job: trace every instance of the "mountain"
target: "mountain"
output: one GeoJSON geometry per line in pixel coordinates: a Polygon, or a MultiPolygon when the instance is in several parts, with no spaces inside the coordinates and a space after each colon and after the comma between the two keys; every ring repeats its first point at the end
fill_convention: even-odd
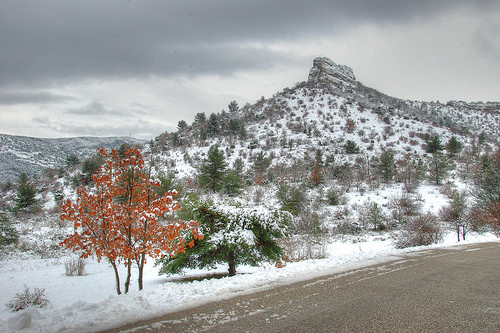
{"type": "Polygon", "coordinates": [[[328,58],[315,58],[307,80],[290,88],[286,88],[267,99],[263,98],[252,105],[248,104],[234,112],[224,112],[201,117],[197,116],[190,126],[183,127],[174,133],[164,133],[155,139],[155,148],[160,151],[166,168],[182,177],[194,177],[206,155],[209,146],[216,144],[223,148],[230,165],[239,157],[245,164],[245,171],[249,171],[257,156],[262,152],[272,160],[273,177],[292,173],[299,182],[310,173],[310,168],[316,152],[320,150],[325,158],[334,159],[337,164],[350,163],[359,168],[362,159],[367,161],[378,156],[382,150],[392,150],[400,160],[405,155],[425,156],[426,139],[431,135],[438,135],[444,146],[454,135],[464,146],[486,140],[493,145],[500,138],[500,102],[475,102],[451,101],[446,103],[403,100],[388,96],[357,81],[352,69],[344,65],[338,65],[328,58]],[[345,145],[353,143],[359,148],[359,152],[347,150],[345,145]]]}
{"type": "Polygon", "coordinates": [[[64,166],[66,162],[66,157],[72,154],[76,155],[82,160],[87,158],[96,152],[98,147],[117,148],[123,144],[132,142],[138,144],[144,143],[144,141],[131,138],[121,137],[86,137],[66,138],[50,139],[38,138],[0,134],[0,182],[15,181],[19,175],[23,172],[30,176],[41,173],[45,168],[55,168],[64,166]]]}

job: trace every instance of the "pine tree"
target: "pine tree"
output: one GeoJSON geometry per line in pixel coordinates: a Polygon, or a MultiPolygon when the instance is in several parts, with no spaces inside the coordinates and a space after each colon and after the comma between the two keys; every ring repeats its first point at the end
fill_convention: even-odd
{"type": "Polygon", "coordinates": [[[482,223],[490,225],[497,234],[500,235],[500,151],[497,151],[487,158],[488,164],[482,167],[481,173],[481,177],[477,177],[475,186],[475,190],[473,194],[476,200],[476,210],[479,219],[481,219],[482,223]]]}
{"type": "Polygon", "coordinates": [[[426,147],[426,152],[429,153],[433,154],[441,151],[444,149],[443,145],[442,145],[440,137],[436,134],[437,135],[430,135],[427,140],[426,147]]]}
{"type": "Polygon", "coordinates": [[[16,202],[16,209],[25,209],[36,203],[35,197],[37,190],[33,184],[29,181],[29,177],[25,173],[21,173],[19,177],[18,182],[16,202]]]}
{"type": "Polygon", "coordinates": [[[238,103],[234,100],[229,103],[228,108],[230,113],[236,113],[239,109],[238,103]]]}
{"type": "Polygon", "coordinates": [[[185,268],[195,268],[212,267],[220,263],[227,263],[230,277],[235,275],[237,265],[246,264],[255,266],[264,261],[281,263],[283,252],[277,241],[288,233],[292,218],[289,213],[281,211],[274,211],[263,208],[251,208],[228,206],[212,203],[203,203],[193,210],[194,217],[200,222],[200,229],[204,232],[203,239],[193,239],[194,246],[173,258],[166,257],[156,262],[161,264],[160,274],[173,274],[181,272],[185,268]]]}
{"type": "Polygon", "coordinates": [[[214,136],[220,133],[220,127],[219,118],[215,113],[211,113],[213,114],[210,114],[207,125],[207,133],[210,135],[214,136]]]}
{"type": "Polygon", "coordinates": [[[463,146],[461,142],[454,136],[453,136],[448,142],[446,145],[446,149],[450,158],[454,158],[457,154],[459,154],[462,149],[463,146]]]}
{"type": "Polygon", "coordinates": [[[347,140],[344,146],[345,153],[348,154],[358,154],[360,151],[360,149],[356,143],[357,142],[355,142],[351,140],[347,140]]]}
{"type": "Polygon", "coordinates": [[[464,241],[468,231],[467,210],[468,205],[467,200],[465,193],[454,190],[450,196],[450,200],[448,205],[443,207],[440,211],[440,215],[442,220],[449,223],[455,227],[457,234],[457,238],[460,243],[460,230],[462,227],[462,236],[464,241]]]}
{"type": "Polygon", "coordinates": [[[253,169],[255,173],[255,183],[258,185],[262,185],[264,182],[264,174],[271,164],[271,159],[266,157],[265,156],[263,152],[261,151],[256,157],[253,164],[253,169]]]}
{"type": "Polygon", "coordinates": [[[181,119],[178,123],[177,128],[180,131],[184,131],[188,126],[186,121],[182,120],[181,119]]]}
{"type": "Polygon", "coordinates": [[[212,192],[216,192],[220,191],[223,187],[223,181],[225,174],[227,166],[224,155],[223,151],[219,150],[218,145],[215,144],[210,147],[208,153],[207,158],[203,162],[200,172],[199,179],[200,185],[204,188],[211,190],[212,192]]]}
{"type": "Polygon", "coordinates": [[[392,180],[394,176],[394,154],[392,151],[388,150],[384,150],[378,159],[377,167],[380,175],[385,182],[388,182],[392,180]]]}
{"type": "Polygon", "coordinates": [[[440,152],[435,152],[431,157],[428,162],[429,175],[431,180],[434,181],[436,185],[440,185],[446,177],[450,168],[449,162],[446,156],[440,152]]]}

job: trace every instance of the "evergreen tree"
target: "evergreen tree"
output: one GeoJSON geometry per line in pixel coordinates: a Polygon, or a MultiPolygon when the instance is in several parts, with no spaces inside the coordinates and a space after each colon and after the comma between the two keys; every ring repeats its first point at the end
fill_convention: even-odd
{"type": "Polygon", "coordinates": [[[70,168],[79,164],[80,162],[80,160],[76,154],[71,154],[66,157],[66,164],[67,168],[70,168]]]}
{"type": "Polygon", "coordinates": [[[481,171],[481,177],[476,178],[475,190],[473,194],[476,200],[476,209],[478,217],[482,223],[490,225],[497,234],[500,235],[500,150],[488,157],[489,164],[481,171]]]}
{"type": "Polygon", "coordinates": [[[240,133],[240,132],[243,127],[242,122],[238,119],[230,119],[229,122],[229,131],[232,135],[236,135],[240,133]]]}
{"type": "Polygon", "coordinates": [[[440,215],[442,220],[449,223],[456,228],[457,236],[459,242],[460,240],[460,230],[462,227],[462,236],[464,241],[468,230],[467,211],[468,204],[467,203],[467,199],[465,193],[454,190],[450,196],[450,200],[448,205],[443,207],[440,211],[440,215]]]}
{"type": "Polygon", "coordinates": [[[219,134],[220,130],[220,125],[218,116],[214,113],[212,113],[209,118],[208,121],[207,126],[207,130],[208,134],[213,136],[219,134]]]}
{"type": "Polygon", "coordinates": [[[457,154],[459,154],[462,149],[463,146],[461,142],[454,136],[453,136],[448,142],[446,145],[446,149],[450,158],[454,158],[457,154]]]}
{"type": "Polygon", "coordinates": [[[478,137],[478,141],[479,145],[483,145],[486,141],[487,140],[487,136],[485,132],[483,130],[483,133],[482,131],[478,137]]]}
{"type": "Polygon", "coordinates": [[[234,100],[229,103],[228,108],[230,113],[234,113],[238,111],[239,109],[238,103],[234,100]]]}
{"type": "Polygon", "coordinates": [[[263,184],[264,180],[264,174],[271,164],[271,159],[266,157],[265,156],[263,152],[261,151],[256,157],[253,164],[253,169],[255,173],[255,183],[259,185],[263,184]]]}
{"type": "Polygon", "coordinates": [[[82,180],[87,184],[91,184],[93,181],[92,177],[99,169],[103,163],[104,162],[103,158],[99,155],[94,155],[94,156],[85,160],[82,167],[82,180]]]}
{"type": "Polygon", "coordinates": [[[291,185],[285,182],[279,183],[278,190],[276,195],[281,205],[281,209],[287,211],[296,216],[302,211],[305,205],[305,201],[306,195],[304,191],[300,186],[296,185],[291,185]]]}
{"type": "Polygon", "coordinates": [[[186,121],[182,120],[181,119],[178,123],[177,128],[180,132],[181,131],[185,130],[188,126],[186,121]]]}
{"type": "Polygon", "coordinates": [[[243,186],[243,180],[240,175],[239,173],[238,173],[234,170],[230,170],[225,173],[225,174],[222,180],[222,186],[225,194],[229,195],[230,196],[236,196],[240,194],[241,194],[243,186]]]}
{"type": "Polygon", "coordinates": [[[244,163],[242,159],[241,158],[237,158],[234,162],[233,165],[233,169],[237,174],[242,175],[243,175],[244,169],[244,163]]]}
{"type": "Polygon", "coordinates": [[[430,178],[436,185],[440,185],[446,177],[450,168],[449,162],[446,156],[439,152],[433,153],[429,161],[429,174],[430,178]]]}
{"type": "Polygon", "coordinates": [[[429,135],[426,144],[426,152],[429,153],[433,154],[443,150],[444,148],[441,142],[441,141],[440,137],[436,134],[437,135],[429,135]]]}
{"type": "Polygon", "coordinates": [[[345,153],[348,154],[357,154],[360,152],[360,148],[358,147],[357,143],[351,140],[347,140],[344,146],[345,153]]]}
{"type": "Polygon", "coordinates": [[[203,162],[201,168],[199,178],[200,185],[204,188],[208,189],[214,192],[220,191],[223,187],[223,181],[225,174],[227,166],[224,155],[223,151],[219,150],[218,145],[214,144],[209,149],[207,157],[203,162]]]}
{"type": "Polygon", "coordinates": [[[16,242],[19,236],[19,235],[16,229],[12,226],[10,222],[4,214],[0,212],[0,246],[7,245],[16,242]]]}
{"type": "Polygon", "coordinates": [[[200,112],[202,113],[197,113],[195,116],[195,123],[201,126],[203,126],[205,124],[206,120],[206,116],[204,112],[200,112]]]}
{"type": "Polygon", "coordinates": [[[394,175],[394,154],[392,151],[388,150],[384,150],[378,159],[378,161],[377,165],[378,171],[382,178],[385,182],[388,182],[392,180],[394,175]]]}
{"type": "Polygon", "coordinates": [[[37,191],[34,185],[30,182],[28,177],[26,173],[22,173],[19,177],[18,182],[16,202],[16,209],[23,209],[27,208],[36,203],[35,195],[37,191]]]}
{"type": "Polygon", "coordinates": [[[281,263],[283,252],[277,241],[288,233],[288,229],[292,219],[289,213],[281,211],[273,211],[260,207],[258,209],[220,205],[212,203],[203,203],[193,210],[193,216],[199,223],[199,227],[203,234],[203,238],[193,239],[191,248],[186,248],[185,252],[172,258],[166,257],[157,261],[161,265],[160,274],[173,274],[181,272],[185,268],[195,268],[214,267],[220,263],[227,263],[230,276],[236,275],[236,265],[247,264],[255,266],[264,261],[281,263]]]}

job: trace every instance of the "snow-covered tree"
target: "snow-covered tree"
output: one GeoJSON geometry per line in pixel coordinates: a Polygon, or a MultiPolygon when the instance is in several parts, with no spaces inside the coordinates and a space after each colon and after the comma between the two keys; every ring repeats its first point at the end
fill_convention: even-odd
{"type": "Polygon", "coordinates": [[[174,274],[180,272],[184,268],[194,268],[213,267],[220,263],[227,263],[229,267],[229,276],[236,275],[236,265],[243,264],[256,265],[264,261],[281,263],[283,252],[277,241],[288,233],[292,218],[291,214],[285,211],[273,210],[262,207],[240,207],[210,203],[203,203],[193,210],[194,217],[198,220],[200,230],[204,235],[203,239],[193,239],[194,246],[172,258],[168,257],[159,259],[157,263],[161,265],[160,274],[174,274]]]}
{"type": "Polygon", "coordinates": [[[203,162],[200,172],[199,179],[200,185],[204,188],[211,190],[212,192],[216,192],[220,191],[223,187],[223,181],[227,167],[227,163],[224,156],[224,152],[217,147],[219,146],[215,144],[210,147],[208,152],[207,157],[203,162]]]}
{"type": "Polygon", "coordinates": [[[146,166],[141,153],[138,149],[128,149],[120,154],[117,150],[108,151],[100,149],[100,154],[106,161],[92,177],[95,187],[88,189],[84,186],[78,187],[77,200],[65,200],[61,206],[61,220],[74,222],[74,233],[69,236],[60,244],[80,253],[82,257],[95,256],[99,261],[104,257],[114,269],[117,294],[121,294],[120,281],[117,265],[122,261],[127,267],[127,278],[125,284],[125,293],[129,290],[132,263],[136,262],[139,272],[138,283],[140,291],[143,287],[143,269],[147,257],[154,258],[166,253],[173,255],[184,250],[186,242],[183,236],[187,231],[193,239],[199,238],[196,221],[164,221],[163,217],[179,209],[181,205],[173,198],[177,195],[175,191],[165,193],[161,196],[154,191],[159,185],[159,181],[150,177],[152,173],[146,166]]]}

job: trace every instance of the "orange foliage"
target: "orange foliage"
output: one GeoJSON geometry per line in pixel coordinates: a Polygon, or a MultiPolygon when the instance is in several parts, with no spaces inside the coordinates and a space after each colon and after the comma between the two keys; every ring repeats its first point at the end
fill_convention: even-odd
{"type": "Polygon", "coordinates": [[[84,257],[94,256],[99,260],[106,258],[116,270],[115,265],[122,262],[129,266],[133,260],[138,263],[140,274],[139,289],[142,289],[142,268],[147,257],[155,258],[165,253],[172,255],[185,251],[185,238],[181,235],[186,231],[192,233],[195,239],[203,237],[198,232],[196,221],[173,220],[173,213],[181,207],[174,198],[179,194],[173,191],[160,196],[153,190],[161,184],[149,176],[151,170],[147,170],[141,152],[137,149],[129,149],[121,155],[115,149],[110,152],[100,148],[99,153],[106,159],[105,163],[93,177],[95,184],[95,190],[89,190],[83,186],[77,190],[78,199],[74,202],[70,200],[64,201],[61,206],[61,220],[73,222],[75,231],[60,244],[79,253],[84,257]]]}

